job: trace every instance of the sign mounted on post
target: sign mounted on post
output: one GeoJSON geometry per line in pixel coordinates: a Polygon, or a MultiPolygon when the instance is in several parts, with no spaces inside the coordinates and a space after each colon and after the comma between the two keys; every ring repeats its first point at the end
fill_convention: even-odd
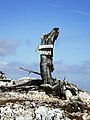
{"type": "Polygon", "coordinates": [[[42,49],[46,49],[47,48],[48,49],[53,48],[53,45],[39,45],[39,50],[42,49]]]}
{"type": "Polygon", "coordinates": [[[50,50],[48,51],[39,51],[40,54],[47,55],[51,55],[51,51],[50,50]]]}
{"type": "Polygon", "coordinates": [[[52,51],[53,45],[39,45],[39,53],[45,55],[51,55],[52,51]]]}

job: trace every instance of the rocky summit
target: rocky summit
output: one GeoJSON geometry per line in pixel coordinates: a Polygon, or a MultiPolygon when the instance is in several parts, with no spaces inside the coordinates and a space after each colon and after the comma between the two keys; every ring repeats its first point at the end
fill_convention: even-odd
{"type": "MultiPolygon", "coordinates": [[[[42,89],[38,89],[37,86],[33,86],[29,84],[30,78],[27,79],[25,78],[17,80],[0,80],[0,120],[90,120],[90,93],[83,90],[78,89],[77,86],[73,85],[74,84],[69,83],[70,86],[65,85],[66,87],[64,93],[65,91],[66,98],[60,98],[60,96],[54,95],[50,93],[48,94],[42,89]],[[76,94],[73,94],[70,88],[71,85],[76,91],[76,94]]],[[[66,80],[65,83],[67,83],[66,80]]]]}

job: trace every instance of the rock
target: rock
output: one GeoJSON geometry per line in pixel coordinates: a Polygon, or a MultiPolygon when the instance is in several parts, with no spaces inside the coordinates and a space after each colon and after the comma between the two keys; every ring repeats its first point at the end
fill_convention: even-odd
{"type": "Polygon", "coordinates": [[[88,114],[87,113],[83,113],[82,118],[83,120],[87,120],[87,116],[88,114]]]}
{"type": "Polygon", "coordinates": [[[66,95],[66,99],[69,100],[72,96],[72,94],[70,90],[67,90],[65,91],[66,95]]]}
{"type": "Polygon", "coordinates": [[[46,108],[45,106],[42,106],[40,107],[35,111],[36,115],[36,119],[43,120],[60,120],[62,117],[63,110],[62,112],[61,110],[57,108],[57,109],[46,108]]]}
{"type": "Polygon", "coordinates": [[[42,106],[40,106],[35,112],[36,115],[36,119],[43,120],[45,120],[48,114],[48,109],[46,107],[42,106]]]}
{"type": "Polygon", "coordinates": [[[79,95],[79,99],[84,102],[89,103],[90,103],[90,94],[87,92],[81,92],[80,90],[79,95]]]}

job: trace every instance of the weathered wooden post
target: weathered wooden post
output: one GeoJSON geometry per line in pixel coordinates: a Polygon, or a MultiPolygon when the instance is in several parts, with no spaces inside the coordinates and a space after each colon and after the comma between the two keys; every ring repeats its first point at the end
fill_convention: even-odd
{"type": "Polygon", "coordinates": [[[51,73],[52,73],[54,69],[53,62],[53,51],[54,43],[57,38],[59,34],[59,28],[53,28],[50,33],[46,34],[43,34],[41,37],[41,44],[39,45],[40,59],[40,71],[41,77],[45,84],[49,84],[53,85],[53,79],[51,73]]]}

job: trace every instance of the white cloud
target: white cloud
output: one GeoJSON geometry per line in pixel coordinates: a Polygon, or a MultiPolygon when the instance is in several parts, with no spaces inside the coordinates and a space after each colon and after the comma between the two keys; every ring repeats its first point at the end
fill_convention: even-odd
{"type": "Polygon", "coordinates": [[[19,44],[19,42],[14,40],[0,40],[0,56],[5,56],[11,54],[13,54],[18,46],[19,44]]]}
{"type": "Polygon", "coordinates": [[[47,4],[47,6],[52,7],[62,7],[60,5],[54,4],[47,4]]]}
{"type": "Polygon", "coordinates": [[[0,62],[0,66],[2,66],[7,65],[7,62],[1,61],[0,62]]]}
{"type": "Polygon", "coordinates": [[[76,10],[71,10],[72,12],[77,13],[83,15],[90,16],[90,13],[82,11],[76,10]]]}
{"type": "MultiPolygon", "coordinates": [[[[19,65],[24,66],[22,63],[18,62],[11,62],[9,63],[0,61],[0,70],[4,72],[6,74],[6,78],[7,77],[11,79],[15,79],[19,77],[22,73],[22,71],[19,71],[19,65]]],[[[24,73],[24,75],[25,75],[25,74],[24,73]]]]}
{"type": "Polygon", "coordinates": [[[0,61],[0,71],[3,71],[4,72],[8,63],[3,61],[0,61]]]}
{"type": "MultiPolygon", "coordinates": [[[[20,69],[19,67],[21,67],[25,68],[29,70],[33,70],[39,72],[38,67],[39,69],[39,63],[31,63],[30,65],[28,64],[24,64],[18,61],[13,61],[8,63],[4,61],[5,62],[1,61],[0,62],[0,71],[2,71],[7,75],[5,76],[11,79],[17,79],[21,77],[28,76],[28,72],[20,69]]],[[[39,77],[41,76],[37,76],[34,74],[30,74],[29,77],[33,77],[34,76],[39,77]]]]}
{"type": "Polygon", "coordinates": [[[90,60],[86,60],[88,61],[84,61],[81,65],[79,65],[77,69],[78,71],[79,72],[83,74],[90,74],[90,60]]]}
{"type": "Polygon", "coordinates": [[[90,74],[90,60],[86,60],[88,61],[85,61],[81,64],[74,65],[70,65],[66,64],[61,61],[56,62],[55,65],[55,69],[56,71],[64,74],[69,74],[67,73],[72,74],[72,73],[77,74],[90,74]]]}
{"type": "Polygon", "coordinates": [[[31,40],[26,40],[24,41],[25,45],[29,46],[33,45],[32,44],[31,40]]]}

